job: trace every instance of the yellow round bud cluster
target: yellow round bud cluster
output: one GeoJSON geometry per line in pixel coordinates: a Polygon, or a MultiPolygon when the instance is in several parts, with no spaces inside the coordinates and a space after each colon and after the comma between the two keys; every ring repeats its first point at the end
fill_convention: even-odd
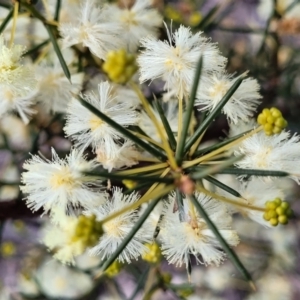
{"type": "Polygon", "coordinates": [[[154,242],[154,243],[149,244],[151,243],[145,244],[145,245],[148,249],[143,253],[142,258],[144,260],[151,263],[155,264],[161,261],[162,256],[161,251],[161,250],[158,244],[154,242]]]}
{"type": "Polygon", "coordinates": [[[272,107],[271,109],[267,109],[267,108],[263,109],[262,113],[259,114],[257,120],[258,123],[263,126],[266,135],[271,135],[280,133],[287,125],[287,122],[283,117],[280,111],[276,108],[272,107]]]}
{"type": "Polygon", "coordinates": [[[110,278],[114,277],[119,274],[121,270],[123,265],[117,260],[115,260],[105,271],[106,276],[108,276],[110,278]]]}
{"type": "Polygon", "coordinates": [[[107,74],[111,81],[118,83],[123,84],[129,81],[130,79],[138,69],[136,62],[135,56],[132,54],[128,53],[123,49],[119,49],[121,50],[112,51],[108,52],[106,62],[102,65],[103,69],[107,74]]]}
{"type": "Polygon", "coordinates": [[[288,202],[284,201],[283,202],[280,198],[276,198],[272,201],[267,201],[265,205],[266,206],[266,210],[263,216],[265,220],[269,222],[272,226],[277,226],[279,223],[285,225],[288,223],[288,219],[292,216],[292,211],[288,202]]]}
{"type": "Polygon", "coordinates": [[[89,216],[80,215],[78,218],[78,222],[75,231],[73,238],[72,236],[72,241],[74,242],[81,241],[85,247],[91,247],[97,244],[98,240],[102,236],[103,232],[102,224],[96,220],[96,216],[95,215],[89,216]]]}

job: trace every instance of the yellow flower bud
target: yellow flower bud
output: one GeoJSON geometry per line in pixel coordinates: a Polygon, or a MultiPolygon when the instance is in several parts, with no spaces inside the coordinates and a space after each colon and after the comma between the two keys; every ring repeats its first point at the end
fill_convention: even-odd
{"type": "Polygon", "coordinates": [[[111,51],[107,54],[107,58],[105,62],[102,67],[103,67],[103,69],[107,74],[111,81],[122,84],[127,83],[137,70],[137,64],[136,64],[134,55],[132,54],[127,53],[124,49],[122,49],[115,51],[111,51]]]}

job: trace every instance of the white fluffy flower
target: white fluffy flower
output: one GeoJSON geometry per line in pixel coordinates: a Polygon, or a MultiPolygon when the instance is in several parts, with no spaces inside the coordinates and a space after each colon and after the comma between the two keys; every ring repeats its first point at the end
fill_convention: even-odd
{"type": "MultiPolygon", "coordinates": [[[[204,220],[199,215],[195,208],[188,204],[189,200],[184,197],[184,214],[182,223],[179,220],[179,215],[178,211],[174,212],[173,208],[175,201],[175,194],[170,196],[170,203],[167,209],[161,226],[160,237],[162,244],[162,252],[170,263],[180,266],[184,264],[188,265],[189,257],[190,254],[194,255],[197,261],[206,265],[211,264],[219,265],[224,259],[225,253],[219,249],[220,245],[217,239],[204,220]],[[200,260],[199,255],[202,255],[202,261],[200,260]]],[[[219,231],[226,240],[229,245],[234,246],[238,244],[239,240],[236,232],[230,228],[232,220],[225,207],[222,203],[200,193],[195,193],[195,196],[219,231]]]]}
{"type": "Polygon", "coordinates": [[[290,177],[300,185],[300,143],[299,137],[295,134],[291,137],[289,132],[283,131],[279,134],[268,136],[263,132],[260,132],[248,138],[242,142],[238,150],[234,151],[235,155],[245,155],[242,159],[235,164],[241,168],[254,169],[273,170],[284,171],[290,173],[290,177]]]}
{"type": "Polygon", "coordinates": [[[29,66],[25,66],[21,64],[21,57],[25,51],[25,47],[21,45],[14,45],[10,48],[5,45],[3,36],[0,35],[0,79],[1,91],[5,86],[9,87],[11,91],[13,91],[14,95],[21,97],[22,96],[26,96],[34,90],[36,83],[33,70],[29,66]]]}
{"type": "Polygon", "coordinates": [[[81,89],[83,82],[84,73],[78,73],[72,74],[71,78],[71,82],[67,79],[57,58],[50,62],[43,62],[36,67],[36,75],[38,82],[38,93],[36,97],[37,101],[41,102],[44,110],[48,113],[62,113],[66,112],[68,105],[73,94],[77,94],[81,89]]]}
{"type": "Polygon", "coordinates": [[[153,80],[157,78],[161,78],[166,82],[165,86],[165,90],[176,89],[176,95],[180,98],[189,94],[193,81],[195,70],[201,54],[203,58],[203,73],[209,71],[220,71],[224,66],[226,59],[220,55],[216,45],[212,43],[199,32],[193,35],[190,29],[181,25],[179,29],[171,36],[168,31],[169,41],[159,41],[152,37],[146,37],[141,40],[141,44],[145,49],[138,58],[141,76],[139,81],[144,82],[148,80],[153,80]]]}
{"type": "MultiPolygon", "coordinates": [[[[256,80],[251,78],[246,78],[241,84],[223,108],[222,111],[232,123],[236,123],[240,120],[244,121],[248,121],[250,117],[252,117],[260,101],[261,96],[259,93],[259,86],[256,80]]],[[[223,72],[216,73],[206,76],[202,76],[201,79],[200,88],[198,89],[197,98],[195,105],[200,105],[199,110],[213,110],[221,100],[226,93],[238,78],[231,78],[234,77],[223,72]]]]}
{"type": "Polygon", "coordinates": [[[160,16],[156,9],[151,8],[152,2],[151,0],[136,0],[134,4],[131,8],[127,8],[121,9],[116,5],[112,5],[108,6],[107,13],[111,21],[119,22],[122,29],[122,36],[130,52],[136,51],[139,44],[139,40],[143,37],[151,35],[157,35],[157,30],[162,24],[162,16],[160,16]]]}
{"type": "Polygon", "coordinates": [[[120,146],[116,144],[112,144],[111,146],[116,148],[114,150],[109,153],[105,152],[105,149],[101,148],[98,148],[96,152],[97,155],[96,160],[106,169],[108,169],[108,171],[112,171],[112,169],[120,169],[124,167],[130,167],[138,163],[139,163],[138,156],[139,158],[139,153],[131,141],[127,141],[122,145],[120,146]]]}
{"type": "Polygon", "coordinates": [[[77,13],[79,13],[77,20],[77,22],[60,24],[59,30],[63,38],[63,47],[69,47],[73,45],[81,43],[85,46],[89,48],[91,52],[100,58],[105,59],[107,52],[111,50],[121,48],[123,43],[120,37],[121,27],[115,23],[107,21],[103,10],[96,6],[96,0],[87,0],[82,2],[80,9],[77,13]]]}
{"type": "Polygon", "coordinates": [[[0,99],[1,97],[0,106],[0,117],[3,117],[4,115],[8,115],[15,111],[18,113],[24,123],[28,125],[30,116],[36,112],[32,107],[35,103],[35,96],[38,90],[32,90],[25,94],[23,93],[21,94],[17,92],[13,86],[0,84],[0,99]]]}
{"type": "Polygon", "coordinates": [[[36,82],[33,70],[30,66],[25,66],[21,64],[21,57],[25,51],[25,47],[21,45],[14,45],[10,48],[5,45],[3,36],[0,36],[0,99],[1,97],[0,106],[0,117],[13,111],[17,111],[25,124],[29,123],[29,116],[35,112],[31,107],[34,103],[33,99],[35,92],[36,82]]]}
{"type": "MultiPolygon", "coordinates": [[[[111,153],[115,148],[115,140],[122,138],[122,135],[116,130],[102,120],[80,104],[76,99],[74,99],[70,104],[67,115],[67,123],[64,129],[67,135],[77,142],[75,145],[81,149],[84,149],[91,145],[94,150],[104,147],[103,151],[106,153],[111,153]]],[[[84,99],[100,111],[108,116],[118,124],[125,127],[137,123],[137,114],[131,106],[130,108],[126,102],[120,103],[116,101],[116,95],[112,93],[112,88],[108,82],[103,82],[98,85],[98,95],[92,92],[83,96],[84,99]]]]}
{"type": "MultiPolygon", "coordinates": [[[[175,135],[177,135],[178,127],[178,105],[177,103],[172,101],[173,102],[168,102],[162,104],[165,116],[169,124],[172,131],[175,135]]],[[[139,125],[142,130],[150,137],[154,140],[160,142],[161,138],[157,130],[148,114],[144,111],[143,111],[140,118],[139,125]]],[[[152,109],[153,112],[156,119],[160,122],[161,119],[159,114],[156,109],[152,109]]]]}
{"type": "MultiPolygon", "coordinates": [[[[106,259],[113,253],[114,253],[123,240],[129,233],[139,217],[138,211],[134,211],[130,210],[119,216],[103,224],[104,233],[100,239],[99,243],[89,251],[93,255],[100,255],[102,259],[106,259]]],[[[100,221],[110,214],[114,212],[118,211],[132,203],[136,202],[140,198],[138,194],[134,193],[127,195],[122,194],[121,189],[115,188],[113,191],[113,195],[111,201],[108,201],[97,209],[92,210],[92,213],[96,215],[98,220],[100,221]]],[[[148,249],[143,244],[150,242],[151,237],[142,226],[119,256],[118,259],[121,262],[125,262],[130,263],[132,259],[136,259],[148,249]]]]}
{"type": "MultiPolygon", "coordinates": [[[[265,182],[257,178],[255,178],[247,182],[238,182],[238,186],[233,187],[239,192],[243,199],[237,198],[223,190],[218,192],[219,194],[224,195],[228,198],[238,202],[251,206],[259,207],[264,209],[267,201],[272,201],[278,197],[284,200],[284,195],[282,190],[278,186],[278,182],[265,182]]],[[[258,223],[267,227],[273,227],[270,223],[263,218],[264,211],[253,210],[248,208],[236,205],[234,209],[239,212],[243,215],[248,217],[254,221],[258,223]]]]}
{"type": "Polygon", "coordinates": [[[52,161],[43,159],[35,155],[24,163],[23,168],[28,172],[23,172],[22,177],[22,183],[21,190],[26,194],[27,204],[31,209],[35,211],[43,207],[46,212],[56,207],[60,207],[64,210],[71,210],[75,207],[81,206],[85,208],[91,208],[101,204],[105,201],[105,195],[99,191],[100,182],[96,179],[83,175],[81,171],[93,169],[97,164],[93,161],[86,161],[80,152],[74,149],[70,153],[65,159],[60,159],[53,148],[52,151],[52,161]]]}

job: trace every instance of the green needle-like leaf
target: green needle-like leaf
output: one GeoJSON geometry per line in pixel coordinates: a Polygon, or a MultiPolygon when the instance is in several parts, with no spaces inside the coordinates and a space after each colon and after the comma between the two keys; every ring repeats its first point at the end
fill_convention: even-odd
{"type": "Polygon", "coordinates": [[[213,18],[213,17],[218,10],[220,6],[221,5],[217,5],[213,7],[208,11],[208,12],[202,19],[199,23],[200,24],[196,25],[194,29],[202,30],[208,26],[211,22],[213,18]]]}
{"type": "Polygon", "coordinates": [[[128,175],[111,173],[107,172],[92,171],[90,172],[84,172],[85,175],[91,176],[95,176],[106,179],[113,179],[122,181],[123,180],[128,180],[137,181],[150,182],[169,183],[175,182],[173,178],[168,178],[149,176],[133,175],[128,175]]]}
{"type": "Polygon", "coordinates": [[[289,176],[291,175],[287,172],[274,170],[269,170],[251,169],[231,168],[224,168],[217,173],[222,174],[230,174],[239,175],[258,176],[263,176],[280,177],[284,177],[289,176]]]}
{"type": "Polygon", "coordinates": [[[182,161],[183,157],[185,144],[192,115],[197,92],[200,78],[201,77],[202,65],[203,62],[202,55],[199,59],[196,70],[192,88],[189,101],[188,102],[186,112],[184,116],[183,124],[179,142],[178,143],[175,156],[176,156],[177,163],[180,165],[182,161]]]}
{"type": "Polygon", "coordinates": [[[12,17],[14,12],[14,8],[12,7],[9,12],[8,14],[2,22],[0,26],[0,35],[6,27],[6,26],[12,17]]]}
{"type": "Polygon", "coordinates": [[[45,46],[50,42],[50,39],[47,39],[47,40],[37,45],[30,49],[26,52],[22,55],[24,56],[27,56],[32,54],[34,53],[45,46]]]}
{"type": "Polygon", "coordinates": [[[206,176],[208,177],[204,177],[204,179],[218,187],[226,191],[232,195],[236,197],[237,197],[241,198],[242,196],[235,190],[228,186],[211,176],[206,176]]]}
{"type": "Polygon", "coordinates": [[[6,3],[0,2],[0,7],[4,7],[4,8],[8,9],[12,8],[12,5],[10,3],[6,3]]]}
{"type": "Polygon", "coordinates": [[[47,24],[45,24],[45,27],[49,35],[49,37],[54,48],[54,50],[60,62],[60,63],[65,75],[71,83],[71,77],[70,72],[64,58],[58,45],[57,40],[53,32],[53,30],[51,26],[47,24]]]}
{"type": "Polygon", "coordinates": [[[232,137],[220,142],[207,147],[197,150],[193,156],[193,158],[198,157],[201,155],[205,154],[209,152],[211,152],[232,142],[240,138],[251,131],[253,129],[249,130],[233,137],[232,137]]]}
{"type": "Polygon", "coordinates": [[[153,101],[154,104],[159,114],[164,127],[167,134],[170,145],[173,151],[177,148],[176,147],[177,143],[171,128],[169,123],[159,102],[155,96],[155,101],[153,101]]]}
{"type": "Polygon", "coordinates": [[[79,98],[76,99],[85,107],[109,125],[115,129],[120,133],[131,140],[138,145],[148,152],[162,161],[166,161],[168,159],[167,158],[164,154],[139,138],[137,137],[125,128],[120,125],[103,113],[101,112],[91,104],[79,97],[79,98]]]}
{"type": "Polygon", "coordinates": [[[226,160],[219,164],[210,165],[206,165],[204,168],[202,165],[198,167],[197,167],[193,169],[198,169],[202,171],[198,172],[194,172],[190,174],[191,178],[195,180],[201,179],[206,176],[218,173],[221,174],[219,173],[225,174],[221,171],[228,167],[232,165],[241,159],[244,156],[239,156],[237,157],[233,157],[227,160],[226,160]]]}
{"type": "Polygon", "coordinates": [[[210,219],[206,212],[203,208],[201,204],[197,201],[193,194],[189,196],[189,197],[195,207],[208,226],[212,231],[218,240],[220,244],[230,259],[236,267],[241,273],[249,283],[251,287],[255,289],[255,287],[252,279],[250,274],[240,260],[234,251],[232,250],[215,225],[210,219]]]}
{"type": "Polygon", "coordinates": [[[50,39],[63,70],[65,75],[71,83],[71,76],[68,68],[57,42],[57,39],[53,31],[53,25],[50,25],[49,23],[41,13],[32,5],[23,0],[19,3],[24,7],[35,17],[41,21],[44,25],[48,33],[50,39]]]}
{"type": "Polygon", "coordinates": [[[192,137],[188,140],[186,144],[185,151],[183,152],[187,153],[192,146],[197,140],[201,135],[208,127],[221,112],[221,111],[226,104],[230,99],[245,78],[246,77],[246,73],[244,73],[237,79],[224,96],[214,109],[211,111],[197,129],[192,137]]]}
{"type": "Polygon", "coordinates": [[[129,300],[134,300],[140,290],[144,287],[146,279],[150,269],[150,267],[147,267],[145,271],[142,273],[137,282],[136,288],[134,290],[132,294],[128,299],[129,300]]]}
{"type": "Polygon", "coordinates": [[[117,249],[106,261],[101,268],[103,272],[109,267],[126,247],[127,245],[141,227],[151,212],[160,200],[160,196],[158,198],[151,201],[148,206],[143,213],[136,223],[134,225],[129,233],[124,239],[117,249]]]}
{"type": "Polygon", "coordinates": [[[61,0],[57,0],[56,5],[54,17],[54,20],[57,21],[59,20],[59,16],[61,5],[61,0]]]}
{"type": "Polygon", "coordinates": [[[180,222],[183,222],[184,220],[184,216],[185,214],[184,210],[183,201],[182,193],[177,189],[176,190],[176,203],[178,207],[179,217],[180,222]]]}
{"type": "Polygon", "coordinates": [[[149,188],[152,183],[150,182],[142,182],[144,183],[137,184],[134,188],[128,189],[123,192],[123,194],[127,195],[130,194],[135,191],[141,191],[143,189],[149,188]]]}

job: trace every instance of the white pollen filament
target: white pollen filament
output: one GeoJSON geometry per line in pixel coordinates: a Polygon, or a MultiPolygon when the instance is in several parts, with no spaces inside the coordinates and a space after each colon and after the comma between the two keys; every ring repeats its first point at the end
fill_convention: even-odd
{"type": "Polygon", "coordinates": [[[104,231],[109,235],[113,237],[119,238],[123,236],[125,234],[123,233],[122,235],[122,231],[120,229],[124,225],[122,221],[123,220],[117,219],[116,220],[112,220],[105,223],[103,226],[104,231]]]}
{"type": "Polygon", "coordinates": [[[92,115],[89,122],[90,127],[91,131],[94,131],[98,129],[98,128],[104,124],[104,122],[98,117],[94,115],[92,115]]]}
{"type": "Polygon", "coordinates": [[[50,179],[50,183],[53,188],[56,189],[57,189],[63,186],[71,189],[75,187],[76,185],[76,181],[73,176],[72,173],[68,167],[65,167],[57,173],[53,174],[50,179]]]}

